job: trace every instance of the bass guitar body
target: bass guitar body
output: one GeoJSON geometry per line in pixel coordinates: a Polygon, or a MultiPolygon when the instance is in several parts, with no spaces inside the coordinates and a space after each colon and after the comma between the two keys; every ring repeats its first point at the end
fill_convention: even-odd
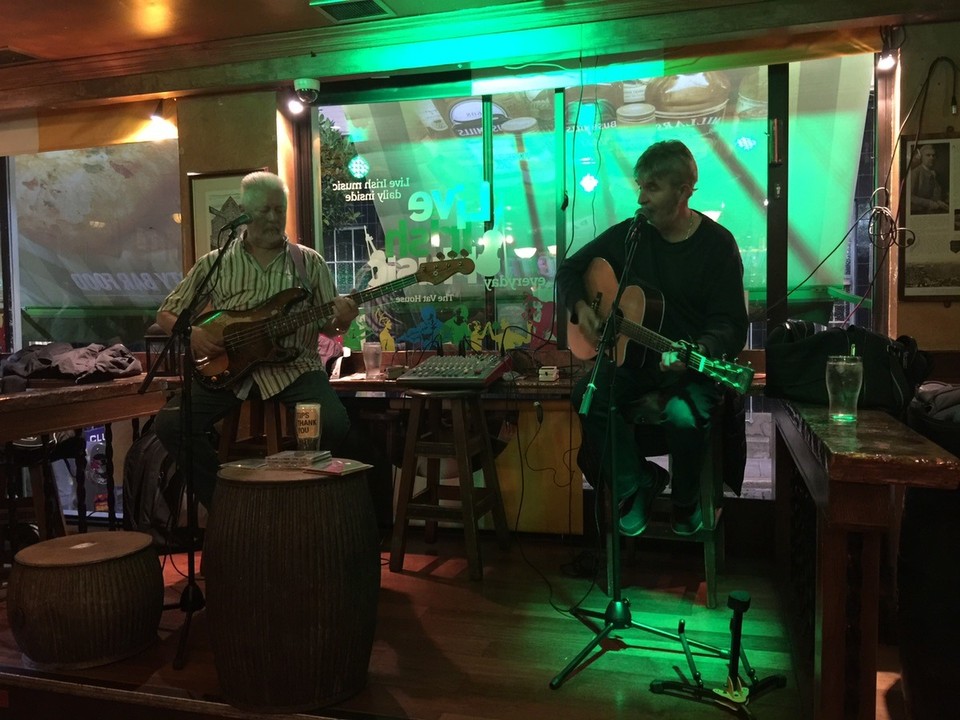
{"type": "MultiPolygon", "coordinates": [[[[213,389],[222,388],[240,379],[260,363],[282,363],[291,361],[299,355],[300,350],[280,346],[278,340],[293,333],[297,328],[314,322],[321,328],[336,317],[335,300],[291,312],[292,306],[308,297],[308,293],[300,288],[289,288],[278,293],[256,308],[242,311],[218,310],[203,314],[194,325],[205,329],[222,342],[225,351],[218,356],[194,359],[195,375],[203,386],[213,389]]],[[[421,263],[415,272],[347,296],[358,305],[399,290],[416,282],[438,284],[457,274],[469,274],[475,271],[475,264],[467,255],[467,250],[462,250],[459,255],[452,251],[434,261],[421,263]]]]}
{"type": "MultiPolygon", "coordinates": [[[[619,304],[619,317],[628,319],[656,333],[660,331],[663,319],[664,305],[662,296],[657,289],[631,285],[625,288],[619,304]]],[[[609,318],[618,288],[617,278],[610,264],[601,258],[596,258],[591,263],[584,278],[584,285],[591,305],[602,323],[609,318]]],[[[568,327],[568,342],[572,353],[579,359],[591,359],[597,355],[596,342],[586,338],[578,324],[570,323],[568,327]]],[[[629,347],[631,353],[639,353],[638,358],[642,363],[647,361],[648,349],[642,345],[636,344],[629,346],[630,338],[624,334],[618,334],[615,345],[617,364],[622,365],[629,347]]],[[[659,356],[654,359],[659,363],[659,356]]]]}
{"type": "Polygon", "coordinates": [[[291,361],[300,354],[300,349],[282,347],[277,341],[279,337],[293,332],[298,325],[292,324],[288,328],[275,321],[290,313],[292,306],[308,297],[306,291],[300,288],[290,288],[277,293],[258,307],[248,310],[217,310],[202,314],[193,325],[203,329],[222,342],[225,352],[213,357],[194,359],[197,380],[208,389],[222,388],[242,377],[260,363],[282,363],[291,361]],[[277,334],[277,327],[282,327],[284,332],[277,334]]]}

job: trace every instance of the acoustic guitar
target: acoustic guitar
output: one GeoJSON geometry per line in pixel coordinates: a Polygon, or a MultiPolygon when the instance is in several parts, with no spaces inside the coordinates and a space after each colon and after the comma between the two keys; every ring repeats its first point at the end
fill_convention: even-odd
{"type": "MultiPolygon", "coordinates": [[[[646,348],[662,353],[675,349],[674,343],[658,332],[662,326],[664,302],[659,291],[630,285],[625,287],[620,301],[619,312],[615,319],[616,353],[618,366],[623,364],[629,341],[634,341],[642,347],[640,361],[646,361],[646,348]]],[[[754,373],[752,368],[723,360],[708,358],[689,345],[678,352],[686,366],[742,394],[749,389],[754,373]]],[[[618,291],[618,281],[612,267],[603,258],[595,258],[588,267],[584,280],[588,298],[593,298],[591,306],[603,323],[609,320],[612,305],[618,291]]],[[[596,344],[587,339],[577,324],[568,323],[568,341],[572,354],[581,359],[591,359],[597,355],[596,344]]]]}
{"type": "MultiPolygon", "coordinates": [[[[224,388],[244,377],[260,364],[277,364],[291,361],[300,353],[300,349],[281,346],[277,340],[293,333],[301,326],[314,323],[322,327],[335,317],[333,302],[291,313],[292,306],[308,297],[309,293],[301,288],[289,288],[278,293],[257,307],[246,310],[213,310],[198,317],[193,327],[201,327],[221,342],[225,349],[222,354],[194,359],[195,376],[200,384],[210,389],[224,388]]],[[[359,305],[419,282],[438,284],[458,273],[467,274],[474,272],[475,267],[473,259],[451,253],[451,257],[445,260],[422,263],[414,273],[348,296],[359,305]]]]}

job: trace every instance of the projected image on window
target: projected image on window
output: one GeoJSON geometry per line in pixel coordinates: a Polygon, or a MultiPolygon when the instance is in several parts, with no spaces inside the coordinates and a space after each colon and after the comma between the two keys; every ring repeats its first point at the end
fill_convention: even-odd
{"type": "MultiPolygon", "coordinates": [[[[343,262],[348,278],[337,277],[341,290],[380,284],[413,271],[438,255],[462,254],[475,264],[475,273],[453,277],[434,288],[413,285],[363,312],[357,336],[378,338],[389,320],[392,342],[426,350],[452,335],[424,331],[425,323],[459,330],[456,345],[470,332],[470,347],[496,348],[506,344],[530,348],[557,341],[557,316],[553,279],[558,261],[613,224],[633,215],[638,205],[632,167],[643,150],[657,140],[678,139],[689,145],[699,164],[700,180],[690,205],[726,226],[737,239],[744,265],[744,282],[752,312],[762,319],[766,301],[768,157],[767,68],[748,67],[499,93],[493,95],[323,107],[318,110],[350,141],[352,157],[336,190],[359,211],[356,223],[329,231],[324,244],[328,261],[343,262]],[[489,138],[483,135],[484,99],[491,117],[489,138]]],[[[869,82],[869,56],[797,63],[791,70],[791,183],[794,193],[789,222],[789,288],[799,297],[828,302],[828,288],[844,288],[846,253],[834,250],[854,220],[851,201],[859,160],[869,82]]]]}

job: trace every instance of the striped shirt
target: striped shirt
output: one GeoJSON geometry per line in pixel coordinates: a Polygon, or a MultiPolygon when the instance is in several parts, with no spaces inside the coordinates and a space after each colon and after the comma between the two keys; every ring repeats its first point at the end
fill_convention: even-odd
{"type": "MultiPolygon", "coordinates": [[[[264,269],[247,250],[242,237],[228,248],[219,268],[207,288],[209,303],[199,303],[202,309],[250,310],[262,304],[282,290],[302,285],[287,241],[283,250],[264,269]]],[[[302,325],[293,332],[277,341],[282,347],[301,348],[300,354],[291,362],[278,364],[259,363],[243,381],[232,386],[233,392],[244,399],[255,381],[263,398],[270,398],[289,385],[305,372],[324,369],[318,351],[317,337],[320,330],[332,317],[326,317],[320,321],[302,325]]],[[[294,306],[292,312],[330,302],[337,294],[329,268],[321,255],[311,248],[300,246],[303,255],[305,271],[311,294],[305,301],[294,306]]],[[[188,306],[220,250],[214,250],[200,258],[194,266],[163,302],[160,309],[178,315],[188,306]]]]}

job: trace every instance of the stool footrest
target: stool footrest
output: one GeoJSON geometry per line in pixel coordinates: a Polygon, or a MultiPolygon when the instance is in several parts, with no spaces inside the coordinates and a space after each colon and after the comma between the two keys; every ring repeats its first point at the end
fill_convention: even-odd
{"type": "Polygon", "coordinates": [[[412,503],[407,506],[407,518],[426,520],[443,520],[448,521],[463,522],[463,514],[461,509],[456,507],[450,507],[422,504],[414,504],[412,503]]]}
{"type": "MultiPolygon", "coordinates": [[[[415,450],[417,456],[422,457],[448,458],[457,456],[458,444],[452,441],[443,441],[421,440],[416,443],[415,450]]],[[[466,441],[466,451],[468,456],[473,456],[481,453],[483,449],[483,439],[476,436],[466,441]]]]}

